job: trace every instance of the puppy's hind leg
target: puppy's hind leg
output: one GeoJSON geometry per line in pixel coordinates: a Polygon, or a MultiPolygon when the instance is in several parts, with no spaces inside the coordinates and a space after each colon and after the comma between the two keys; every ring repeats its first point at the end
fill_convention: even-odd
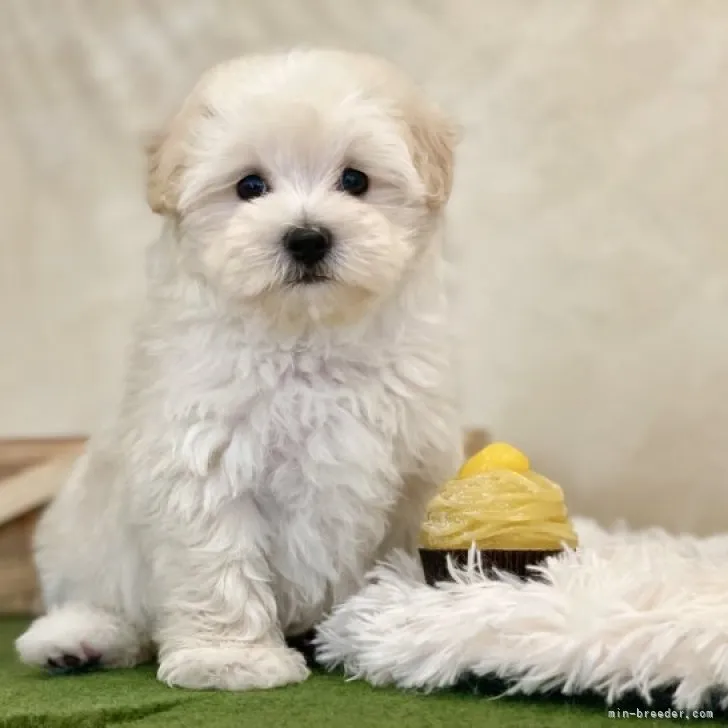
{"type": "Polygon", "coordinates": [[[97,667],[130,667],[151,657],[149,641],[143,637],[146,632],[142,606],[143,572],[139,551],[127,533],[118,503],[113,498],[114,463],[96,454],[83,456],[77,463],[68,481],[41,519],[35,537],[36,566],[47,612],[33,623],[15,643],[21,660],[27,664],[57,671],[74,671],[97,667]]]}
{"type": "Polygon", "coordinates": [[[150,652],[143,648],[137,630],[123,618],[103,609],[86,604],[70,602],[52,609],[45,615],[36,620],[16,642],[16,648],[22,661],[30,665],[46,668],[53,671],[75,671],[98,667],[132,667],[150,657],[150,652]]]}

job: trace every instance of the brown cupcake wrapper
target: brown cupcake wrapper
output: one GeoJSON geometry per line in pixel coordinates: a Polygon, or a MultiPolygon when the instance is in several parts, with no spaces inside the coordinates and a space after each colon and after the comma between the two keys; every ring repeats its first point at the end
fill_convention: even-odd
{"type": "MultiPolygon", "coordinates": [[[[488,550],[476,551],[476,564],[480,564],[485,573],[492,575],[493,569],[508,573],[522,579],[535,579],[539,577],[531,567],[542,564],[548,557],[560,554],[562,550],[488,550]]],[[[455,567],[464,568],[468,567],[469,555],[469,550],[449,550],[419,549],[420,557],[426,581],[430,586],[442,581],[452,581],[452,577],[448,568],[448,555],[455,567]]]]}

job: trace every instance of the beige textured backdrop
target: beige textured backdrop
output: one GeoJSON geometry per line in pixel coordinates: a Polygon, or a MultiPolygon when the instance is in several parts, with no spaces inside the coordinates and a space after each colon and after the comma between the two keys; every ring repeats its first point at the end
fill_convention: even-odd
{"type": "Polygon", "coordinates": [[[469,336],[462,355],[468,419],[520,444],[566,486],[572,509],[609,519],[626,514],[636,523],[658,522],[671,527],[710,530],[728,527],[728,325],[728,131],[728,2],[716,0],[165,0],[0,0],[0,436],[88,432],[117,394],[127,328],[143,288],[141,252],[159,226],[143,205],[140,140],[209,63],[242,51],[311,42],[382,52],[412,72],[461,120],[465,130],[451,219],[452,235],[461,246],[462,299],[459,318],[469,336]]]}

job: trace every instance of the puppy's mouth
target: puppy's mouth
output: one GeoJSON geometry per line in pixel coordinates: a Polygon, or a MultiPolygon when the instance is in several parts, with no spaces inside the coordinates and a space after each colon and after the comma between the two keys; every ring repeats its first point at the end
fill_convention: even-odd
{"type": "Polygon", "coordinates": [[[286,284],[292,287],[299,286],[309,286],[333,281],[333,278],[330,273],[324,270],[299,269],[293,272],[286,280],[286,284]]]}

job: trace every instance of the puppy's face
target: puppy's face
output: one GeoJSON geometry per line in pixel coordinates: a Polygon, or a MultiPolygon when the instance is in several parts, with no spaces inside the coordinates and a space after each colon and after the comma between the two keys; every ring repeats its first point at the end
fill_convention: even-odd
{"type": "Polygon", "coordinates": [[[229,303],[258,305],[273,317],[328,320],[353,318],[396,289],[410,265],[432,241],[431,231],[450,194],[454,133],[446,121],[391,66],[377,59],[329,51],[301,51],[286,55],[239,59],[213,69],[201,81],[151,152],[148,196],[153,210],[177,219],[182,260],[189,270],[204,277],[229,303]]]}

